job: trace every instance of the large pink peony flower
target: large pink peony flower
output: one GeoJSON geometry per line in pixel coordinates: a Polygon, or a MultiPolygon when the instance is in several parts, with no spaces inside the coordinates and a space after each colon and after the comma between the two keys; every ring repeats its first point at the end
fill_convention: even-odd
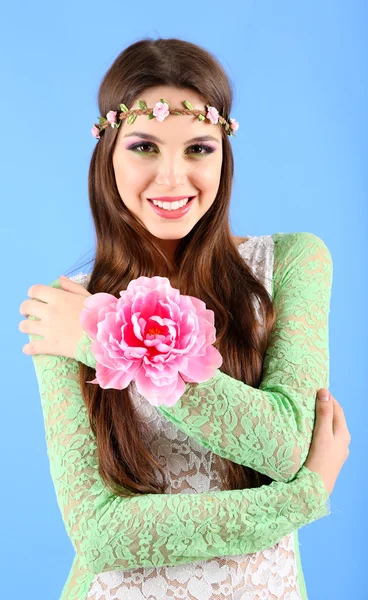
{"type": "Polygon", "coordinates": [[[142,276],[128,283],[127,290],[121,291],[119,298],[107,293],[96,293],[86,298],[80,317],[80,322],[83,328],[93,340],[91,350],[96,359],[96,379],[87,383],[98,383],[102,389],[124,389],[134,379],[138,392],[142,395],[154,406],[162,405],[171,406],[175,404],[185,391],[185,382],[203,382],[211,379],[223,362],[221,354],[212,345],[216,340],[213,311],[208,309],[203,301],[193,296],[180,295],[180,290],[171,287],[169,278],[159,276],[149,277],[142,276]]]}

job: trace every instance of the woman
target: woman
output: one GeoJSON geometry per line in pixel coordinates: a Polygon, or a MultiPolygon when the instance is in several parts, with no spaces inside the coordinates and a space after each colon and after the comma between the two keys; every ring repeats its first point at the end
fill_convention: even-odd
{"type": "Polygon", "coordinates": [[[97,139],[89,171],[89,199],[97,237],[96,257],[91,272],[73,277],[70,283],[57,280],[22,304],[23,314],[32,315],[22,330],[33,340],[57,331],[58,348],[69,339],[62,317],[78,335],[79,343],[72,351],[46,352],[44,346],[33,345],[32,351],[42,402],[51,472],[64,523],[77,554],[60,599],[203,598],[245,600],[253,598],[307,598],[299,554],[297,528],[329,514],[329,495],[348,452],[349,435],[340,405],[332,397],[322,410],[316,402],[316,391],[329,385],[328,318],[332,276],[332,259],[324,242],[312,233],[273,234],[236,239],[230,234],[229,211],[234,166],[230,138],[237,122],[229,117],[233,98],[228,78],[216,58],[199,46],[178,39],[140,40],[121,53],[107,72],[99,88],[100,123],[91,130],[97,139]],[[91,339],[77,327],[84,295],[106,292],[115,296],[139,276],[166,276],[181,293],[199,298],[216,314],[216,344],[224,363],[209,382],[187,384],[184,394],[174,406],[151,407],[133,383],[123,391],[87,384],[95,374],[96,361],[90,349],[91,339]],[[191,197],[185,209],[174,204],[155,208],[154,197],[191,197]],[[179,116],[167,108],[180,110],[186,107],[179,116]],[[197,110],[207,117],[199,120],[197,110]],[[128,110],[129,118],[119,117],[128,110]]]}

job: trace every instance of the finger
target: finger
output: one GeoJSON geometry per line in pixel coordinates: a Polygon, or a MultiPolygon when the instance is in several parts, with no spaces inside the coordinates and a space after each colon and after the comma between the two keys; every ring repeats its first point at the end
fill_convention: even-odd
{"type": "MultiPolygon", "coordinates": [[[[91,295],[87,290],[78,284],[74,282],[70,282],[70,286],[72,284],[79,287],[73,289],[67,290],[53,287],[41,284],[36,284],[30,287],[28,291],[28,294],[32,299],[39,300],[46,303],[52,303],[53,301],[57,302],[58,298],[66,291],[74,291],[72,292],[88,296],[91,295]]],[[[61,286],[61,281],[59,278],[59,282],[61,286]]]]}
{"type": "Polygon", "coordinates": [[[27,355],[32,355],[37,353],[34,351],[34,347],[29,344],[23,345],[22,352],[27,355]]]}
{"type": "MultiPolygon", "coordinates": [[[[330,398],[328,401],[323,401],[321,398],[321,390],[319,390],[317,395],[316,408],[316,417],[313,436],[317,436],[321,435],[326,435],[326,426],[328,433],[332,436],[333,434],[333,427],[332,425],[333,421],[334,405],[330,398]]],[[[323,389],[329,393],[324,387],[323,389]]]]}
{"type": "Polygon", "coordinates": [[[33,315],[31,316],[37,317],[41,319],[45,316],[45,309],[46,303],[37,300],[31,299],[26,299],[20,306],[19,311],[22,315],[27,317],[33,315]]]}
{"type": "Polygon", "coordinates": [[[56,343],[51,343],[43,339],[37,340],[32,340],[22,348],[23,352],[28,355],[40,355],[59,356],[63,356],[61,347],[56,343]]]}
{"type": "Polygon", "coordinates": [[[33,356],[36,355],[40,355],[44,354],[49,355],[54,355],[54,353],[44,349],[36,344],[37,343],[33,342],[23,346],[22,350],[24,354],[33,356]]]}
{"type": "Polygon", "coordinates": [[[330,398],[330,393],[328,389],[329,388],[320,388],[317,393],[318,393],[318,398],[330,398]]]}
{"type": "Polygon", "coordinates": [[[64,277],[65,276],[60,276],[59,281],[61,286],[63,290],[81,294],[87,296],[91,295],[82,285],[69,279],[64,277]]]}
{"type": "Polygon", "coordinates": [[[348,431],[347,425],[343,409],[340,404],[336,401],[333,406],[334,413],[333,416],[333,431],[334,435],[347,435],[348,431]]]}
{"type": "Polygon", "coordinates": [[[37,335],[42,335],[42,321],[40,320],[28,319],[27,320],[21,321],[19,324],[18,328],[22,333],[37,335]]]}
{"type": "MultiPolygon", "coordinates": [[[[23,346],[22,350],[24,354],[31,355],[46,353],[39,345],[40,342],[35,340],[31,339],[31,341],[23,346]]],[[[43,341],[43,339],[41,339],[41,344],[43,341]]]]}
{"type": "Polygon", "coordinates": [[[27,294],[30,298],[40,300],[44,302],[49,302],[51,297],[55,297],[55,293],[57,290],[46,285],[40,284],[33,284],[28,290],[27,294]]]}

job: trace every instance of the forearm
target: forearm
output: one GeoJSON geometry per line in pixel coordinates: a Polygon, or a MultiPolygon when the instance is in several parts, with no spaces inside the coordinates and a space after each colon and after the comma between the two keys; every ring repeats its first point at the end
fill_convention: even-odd
{"type": "MultiPolygon", "coordinates": [[[[263,378],[257,389],[218,370],[213,378],[203,383],[187,383],[184,394],[173,407],[162,405],[156,408],[165,418],[190,437],[216,454],[237,464],[250,467],[277,481],[290,482],[304,463],[309,452],[314,427],[316,395],[319,388],[329,386],[328,319],[332,279],[332,259],[323,241],[311,234],[276,236],[273,290],[277,318],[269,339],[263,365],[263,378]]],[[[77,351],[76,359],[95,368],[96,362],[90,349],[91,340],[85,332],[77,351]]]]}

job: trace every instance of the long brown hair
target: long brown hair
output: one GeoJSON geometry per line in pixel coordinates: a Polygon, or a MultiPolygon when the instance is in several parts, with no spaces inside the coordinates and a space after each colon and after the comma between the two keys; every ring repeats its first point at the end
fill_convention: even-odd
{"type": "MultiPolygon", "coordinates": [[[[118,129],[107,127],[96,144],[90,163],[88,182],[89,200],[96,233],[96,252],[88,286],[89,293],[107,292],[119,298],[119,290],[125,290],[131,280],[143,275],[150,277],[158,275],[170,278],[175,272],[181,294],[197,296],[214,312],[217,338],[214,344],[223,357],[222,372],[257,389],[261,381],[263,360],[275,316],[272,298],[241,257],[232,237],[229,225],[229,209],[232,187],[234,164],[230,138],[220,125],[223,136],[223,162],[218,193],[211,207],[187,235],[178,242],[174,258],[175,270],[148,230],[127,208],[119,195],[114,176],[112,158],[118,129]],[[258,325],[253,299],[258,300],[263,330],[258,325]]],[[[103,78],[98,95],[99,115],[105,115],[111,110],[118,110],[121,102],[131,108],[149,87],[163,85],[193,89],[229,121],[232,102],[232,91],[228,77],[215,57],[201,46],[174,38],[154,40],[147,38],[132,44],[118,56],[103,78]]],[[[132,493],[165,493],[167,486],[164,470],[144,442],[143,427],[136,415],[129,393],[129,387],[123,390],[104,389],[84,382],[95,377],[94,369],[79,363],[80,388],[88,411],[91,428],[96,437],[100,476],[115,495],[126,496],[132,493]],[[155,468],[160,474],[160,481],[155,474],[155,468]]],[[[215,455],[221,478],[221,490],[242,489],[271,483],[272,479],[247,467],[236,464],[215,455]]]]}

